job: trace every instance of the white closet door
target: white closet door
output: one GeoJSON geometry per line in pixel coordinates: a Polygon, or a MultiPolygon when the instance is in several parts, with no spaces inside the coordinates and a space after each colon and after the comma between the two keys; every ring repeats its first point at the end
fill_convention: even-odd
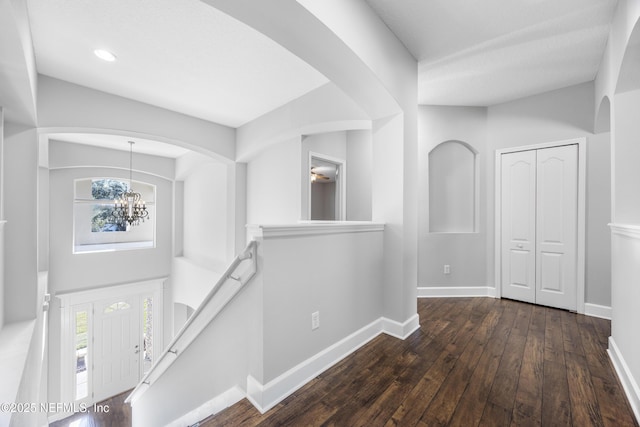
{"type": "Polygon", "coordinates": [[[576,275],[577,261],[577,226],[578,154],[576,145],[563,146],[537,150],[537,171],[536,248],[536,300],[538,304],[567,309],[575,311],[577,306],[576,295],[577,279],[576,275]]]}
{"type": "Polygon", "coordinates": [[[536,151],[525,151],[520,152],[502,154],[502,161],[501,186],[502,190],[501,211],[502,225],[501,264],[502,272],[501,276],[502,296],[508,298],[535,303],[536,246],[535,248],[536,231],[536,151]]]}

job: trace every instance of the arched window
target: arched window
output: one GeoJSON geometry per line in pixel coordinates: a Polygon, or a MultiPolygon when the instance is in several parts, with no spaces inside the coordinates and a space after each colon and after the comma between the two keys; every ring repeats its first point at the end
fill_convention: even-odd
{"type": "Polygon", "coordinates": [[[477,152],[466,143],[459,141],[446,141],[436,146],[429,154],[429,232],[456,232],[461,233],[477,231],[477,152]]]}

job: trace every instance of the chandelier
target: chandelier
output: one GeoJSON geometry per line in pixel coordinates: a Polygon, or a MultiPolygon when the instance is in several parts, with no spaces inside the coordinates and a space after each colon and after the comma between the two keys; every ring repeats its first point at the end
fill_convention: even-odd
{"type": "Polygon", "coordinates": [[[148,219],[148,210],[147,212],[145,201],[141,200],[141,194],[133,191],[132,186],[132,150],[134,142],[132,141],[128,141],[130,145],[130,167],[129,186],[128,190],[115,200],[115,206],[113,210],[113,219],[115,223],[122,227],[137,225],[138,225],[146,219],[148,219]]]}

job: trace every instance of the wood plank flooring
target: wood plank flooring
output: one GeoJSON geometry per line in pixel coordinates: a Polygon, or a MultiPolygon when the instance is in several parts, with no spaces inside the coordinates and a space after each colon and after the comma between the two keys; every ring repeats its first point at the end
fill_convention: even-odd
{"type": "Polygon", "coordinates": [[[609,321],[515,301],[486,298],[418,299],[421,328],[404,341],[381,335],[316,378],[265,414],[261,414],[245,399],[224,411],[201,422],[199,426],[445,426],[638,426],[606,352],[610,326],[609,321]]]}
{"type": "Polygon", "coordinates": [[[132,390],[129,390],[120,394],[107,399],[97,404],[103,408],[108,408],[108,412],[95,412],[92,406],[85,413],[77,413],[67,418],[49,424],[50,427],[124,427],[131,426],[132,422],[131,407],[123,402],[132,390]]]}

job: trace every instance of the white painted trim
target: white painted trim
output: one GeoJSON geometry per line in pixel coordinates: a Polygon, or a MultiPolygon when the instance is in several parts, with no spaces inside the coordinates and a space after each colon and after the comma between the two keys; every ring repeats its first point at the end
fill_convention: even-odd
{"type": "Polygon", "coordinates": [[[406,337],[419,328],[419,319],[417,313],[405,322],[401,323],[382,317],[374,321],[322,351],[290,369],[264,385],[250,374],[247,379],[247,398],[261,413],[265,413],[312,379],[361,347],[380,334],[385,333],[395,337],[406,337]]]}
{"type": "Polygon", "coordinates": [[[263,385],[250,375],[247,380],[247,398],[261,413],[265,413],[316,376],[358,349],[377,336],[383,331],[383,322],[381,317],[357,331],[285,372],[276,378],[263,385]]]}
{"type": "Polygon", "coordinates": [[[301,236],[331,234],[384,231],[385,223],[380,223],[364,221],[308,221],[295,224],[273,225],[247,225],[247,229],[249,237],[266,239],[271,238],[301,236]]]}
{"type": "Polygon", "coordinates": [[[164,282],[168,279],[168,276],[154,279],[98,288],[80,291],[75,291],[60,293],[54,295],[61,300],[61,308],[71,305],[83,304],[111,298],[115,295],[124,296],[128,296],[157,291],[162,291],[164,282]]]}
{"type": "Polygon", "coordinates": [[[640,422],[640,388],[633,376],[622,354],[615,343],[613,337],[609,337],[609,346],[608,353],[619,379],[621,383],[637,421],[640,422]]]}
{"type": "MultiPolygon", "coordinates": [[[[63,402],[75,402],[72,379],[73,375],[73,355],[72,351],[73,343],[73,321],[74,309],[81,308],[88,310],[90,334],[93,334],[93,307],[95,302],[116,297],[127,297],[136,296],[145,297],[151,295],[155,298],[154,309],[154,343],[160,349],[164,348],[164,284],[167,277],[80,291],[55,294],[60,301],[61,330],[60,367],[60,394],[63,402]]],[[[93,396],[92,368],[90,368],[89,389],[88,397],[81,401],[88,405],[95,403],[98,396],[93,396]]],[[[89,352],[93,351],[93,340],[89,340],[89,352]]],[[[65,414],[64,418],[73,414],[65,414]]]]}
{"type": "Polygon", "coordinates": [[[402,340],[406,339],[410,335],[414,332],[420,327],[419,322],[419,315],[416,313],[415,315],[409,318],[409,319],[402,323],[383,317],[381,318],[382,322],[382,331],[386,334],[402,340]]]}
{"type": "Polygon", "coordinates": [[[596,304],[589,303],[585,303],[585,310],[584,314],[589,316],[602,318],[604,319],[611,320],[612,314],[612,308],[608,306],[604,306],[596,304]]]}
{"type": "Polygon", "coordinates": [[[613,223],[608,224],[611,229],[612,234],[615,234],[635,239],[640,239],[640,226],[636,225],[623,224],[613,223]]]}
{"type": "Polygon", "coordinates": [[[200,421],[229,407],[243,399],[245,397],[245,393],[240,387],[235,386],[206,402],[175,420],[167,424],[167,427],[177,427],[194,425],[200,421]]]}
{"type": "Polygon", "coordinates": [[[418,287],[417,294],[419,298],[453,297],[496,297],[496,288],[485,286],[456,286],[452,287],[448,286],[431,286],[429,287],[418,287]]]}
{"type": "Polygon", "coordinates": [[[501,211],[500,207],[501,195],[501,154],[571,145],[578,145],[578,201],[577,205],[578,211],[577,237],[576,298],[576,312],[585,314],[585,278],[586,256],[586,151],[586,137],[579,138],[510,148],[496,149],[495,154],[494,185],[495,185],[494,198],[494,266],[496,298],[501,298],[501,236],[500,232],[501,218],[501,211]]]}
{"type": "Polygon", "coordinates": [[[311,214],[312,184],[310,172],[313,157],[314,158],[337,165],[337,168],[339,175],[338,185],[335,190],[339,192],[339,221],[346,221],[346,179],[347,173],[346,164],[346,160],[315,152],[309,151],[306,173],[307,189],[307,218],[311,220],[311,214]]]}

